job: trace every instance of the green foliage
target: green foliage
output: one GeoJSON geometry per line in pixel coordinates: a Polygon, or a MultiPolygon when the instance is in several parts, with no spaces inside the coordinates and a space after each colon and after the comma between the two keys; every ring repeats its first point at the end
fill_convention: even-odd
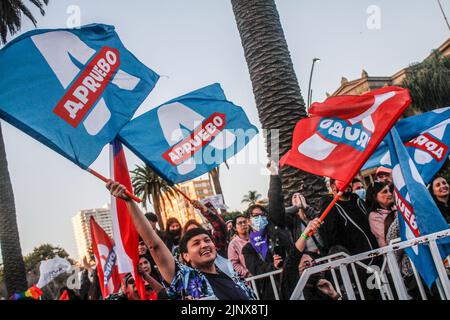
{"type": "Polygon", "coordinates": [[[243,199],[242,199],[241,203],[247,203],[249,206],[252,205],[256,204],[262,197],[263,196],[256,191],[249,191],[248,194],[244,195],[243,199]]]}
{"type": "MultiPolygon", "coordinates": [[[[37,23],[35,18],[31,12],[23,2],[23,0],[1,0],[0,11],[0,43],[6,43],[6,38],[8,33],[12,35],[16,33],[21,29],[22,21],[22,14],[25,15],[36,27],[37,23]]],[[[35,6],[39,9],[41,14],[44,15],[45,13],[43,7],[49,3],[49,0],[30,0],[29,2],[35,6]]]]}
{"type": "Polygon", "coordinates": [[[139,198],[143,200],[142,206],[146,209],[147,207],[147,202],[152,203],[155,210],[155,213],[158,217],[158,223],[161,229],[164,229],[162,218],[162,214],[165,210],[165,206],[164,197],[168,200],[169,204],[172,205],[172,200],[177,197],[177,192],[175,188],[170,185],[170,184],[155,173],[150,167],[137,165],[135,169],[131,173],[131,180],[134,192],[139,198]]]}
{"type": "Polygon", "coordinates": [[[237,216],[241,214],[243,214],[243,212],[238,211],[234,211],[232,212],[228,212],[222,216],[224,220],[225,221],[232,220],[237,216]]]}
{"type": "Polygon", "coordinates": [[[412,65],[409,69],[406,77],[403,83],[404,87],[409,89],[412,100],[412,108],[413,108],[421,112],[426,112],[436,109],[450,106],[450,56],[444,57],[436,51],[432,56],[423,62],[412,65]]]}
{"type": "MultiPolygon", "coordinates": [[[[26,270],[27,273],[36,269],[41,261],[54,258],[56,256],[63,258],[68,258],[69,256],[67,252],[62,248],[58,246],[53,246],[49,244],[44,244],[33,249],[33,252],[25,256],[24,259],[26,270]]],[[[72,263],[72,261],[68,260],[72,263]]]]}

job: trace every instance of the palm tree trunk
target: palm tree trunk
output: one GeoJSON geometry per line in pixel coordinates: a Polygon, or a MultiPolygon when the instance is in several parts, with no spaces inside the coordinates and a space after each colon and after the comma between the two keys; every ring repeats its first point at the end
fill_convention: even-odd
{"type": "MultiPolygon", "coordinates": [[[[267,130],[266,145],[268,156],[272,159],[278,159],[282,156],[291,148],[292,136],[296,123],[306,116],[305,104],[301,94],[280,20],[274,0],[231,0],[231,1],[249,70],[259,116],[263,129],[267,130]],[[279,150],[276,149],[277,135],[279,139],[279,150]]],[[[324,179],[290,167],[286,167],[281,170],[283,181],[283,193],[287,203],[293,193],[299,191],[303,183],[305,187],[304,194],[311,202],[315,203],[325,194],[326,190],[324,179]]]]}
{"type": "Polygon", "coordinates": [[[0,124],[0,240],[2,255],[4,266],[4,274],[5,284],[9,295],[27,290],[27,283],[25,267],[22,254],[16,217],[14,196],[11,182],[9,174],[4,143],[0,124]]]}
{"type": "Polygon", "coordinates": [[[156,217],[157,215],[158,220],[158,224],[161,231],[165,230],[164,229],[164,222],[162,217],[162,213],[160,201],[164,201],[157,196],[159,195],[152,194],[152,201],[155,212],[156,217]]]}

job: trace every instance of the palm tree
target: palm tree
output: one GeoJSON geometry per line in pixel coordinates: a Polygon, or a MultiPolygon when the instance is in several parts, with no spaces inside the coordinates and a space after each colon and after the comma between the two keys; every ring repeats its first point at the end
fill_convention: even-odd
{"type": "Polygon", "coordinates": [[[422,112],[426,112],[436,109],[450,106],[450,56],[445,57],[436,50],[430,57],[421,63],[414,64],[408,68],[406,77],[403,83],[403,86],[409,89],[412,99],[412,107],[422,112]]]}
{"type": "MultiPolygon", "coordinates": [[[[4,142],[0,124],[0,242],[3,262],[4,264],[4,274],[5,284],[9,295],[17,292],[21,292],[27,290],[27,284],[24,260],[23,260],[17,223],[15,208],[15,202],[8,167],[4,142]]],[[[0,3],[0,44],[5,44],[8,33],[12,35],[19,31],[21,27],[22,18],[22,14],[32,21],[35,26],[37,21],[21,0],[2,0],[0,3]]],[[[45,13],[43,7],[48,4],[48,0],[29,0],[32,4],[39,8],[42,15],[45,13]]]]}
{"type": "Polygon", "coordinates": [[[249,206],[257,204],[258,200],[263,196],[256,191],[249,191],[248,194],[244,195],[243,199],[242,199],[241,203],[247,203],[249,206]]]}
{"type": "MultiPolygon", "coordinates": [[[[290,55],[274,0],[231,0],[236,21],[248,66],[260,120],[263,129],[268,130],[266,145],[268,156],[273,159],[283,156],[291,147],[293,131],[297,122],[307,116],[304,103],[293,67],[290,55]],[[272,154],[272,135],[277,131],[273,130],[279,130],[279,154],[272,154]]],[[[283,181],[283,192],[287,202],[290,195],[299,190],[302,184],[307,186],[303,194],[315,203],[327,192],[323,177],[315,176],[290,167],[286,167],[281,170],[283,181]]]]}
{"type": "MultiPolygon", "coordinates": [[[[21,28],[22,22],[22,14],[26,16],[37,27],[37,22],[35,18],[28,8],[25,5],[22,0],[2,0],[0,3],[0,43],[6,43],[6,39],[8,34],[13,35],[18,32],[21,28]]],[[[48,5],[49,0],[28,0],[39,9],[41,14],[45,16],[44,5],[48,5]]]]}
{"type": "Polygon", "coordinates": [[[135,170],[131,171],[131,179],[134,191],[138,197],[143,200],[143,207],[147,210],[147,201],[153,204],[154,209],[158,219],[158,223],[161,230],[165,229],[161,213],[165,211],[165,206],[164,197],[171,203],[177,196],[177,190],[166,181],[157,175],[150,167],[137,165],[135,170]]]}

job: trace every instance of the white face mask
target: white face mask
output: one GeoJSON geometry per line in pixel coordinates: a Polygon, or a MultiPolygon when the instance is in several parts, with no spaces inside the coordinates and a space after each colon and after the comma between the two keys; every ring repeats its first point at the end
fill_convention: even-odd
{"type": "Polygon", "coordinates": [[[358,195],[360,199],[365,201],[366,195],[366,190],[364,189],[359,189],[354,192],[354,193],[358,195]]]}

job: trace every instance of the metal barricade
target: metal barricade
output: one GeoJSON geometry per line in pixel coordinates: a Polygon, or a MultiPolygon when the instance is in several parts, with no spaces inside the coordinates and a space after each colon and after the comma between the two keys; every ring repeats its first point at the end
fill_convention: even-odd
{"type": "MultiPolygon", "coordinates": [[[[342,253],[318,259],[315,266],[304,270],[290,299],[295,300],[304,299],[303,290],[310,276],[319,272],[330,271],[336,291],[341,294],[344,288],[348,300],[356,300],[355,288],[360,299],[364,300],[365,298],[362,285],[357,272],[357,267],[364,269],[367,273],[372,274],[376,283],[375,289],[379,290],[380,295],[383,300],[393,300],[396,298],[400,300],[407,300],[412,299],[408,294],[398,263],[395,253],[400,250],[422,244],[428,245],[439,277],[437,283],[437,287],[440,293],[441,298],[445,300],[450,300],[450,283],[448,275],[442,259],[440,255],[436,241],[445,238],[450,237],[450,229],[398,243],[392,243],[388,246],[364,253],[352,256],[342,253]],[[381,269],[379,267],[366,265],[361,261],[372,259],[377,257],[383,257],[383,261],[381,269]],[[343,289],[340,285],[337,275],[337,271],[339,271],[343,285],[343,289]],[[350,277],[348,266],[350,266],[353,275],[354,286],[350,277]],[[392,281],[394,288],[392,288],[389,279],[392,281]],[[395,297],[392,290],[395,289],[395,297]]],[[[422,281],[415,267],[411,262],[414,277],[417,283],[421,298],[425,300],[427,298],[422,281]]],[[[264,279],[269,274],[257,276],[264,279]]],[[[282,271],[275,271],[278,273],[282,271]]]]}

